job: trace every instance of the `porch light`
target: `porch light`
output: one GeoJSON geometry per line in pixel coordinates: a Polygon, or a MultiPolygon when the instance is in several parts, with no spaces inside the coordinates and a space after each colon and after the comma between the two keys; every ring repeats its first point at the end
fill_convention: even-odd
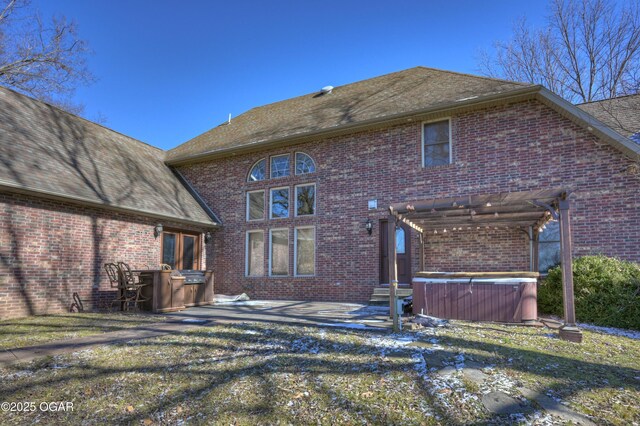
{"type": "Polygon", "coordinates": [[[373,228],[373,224],[369,218],[368,218],[366,222],[365,223],[365,228],[369,235],[373,234],[372,233],[373,228]]]}
{"type": "Polygon", "coordinates": [[[212,235],[211,232],[207,231],[204,236],[204,240],[205,244],[206,244],[210,243],[212,239],[212,235]]]}
{"type": "Polygon", "coordinates": [[[158,223],[154,228],[154,237],[157,238],[163,231],[163,225],[160,223],[158,223]]]}

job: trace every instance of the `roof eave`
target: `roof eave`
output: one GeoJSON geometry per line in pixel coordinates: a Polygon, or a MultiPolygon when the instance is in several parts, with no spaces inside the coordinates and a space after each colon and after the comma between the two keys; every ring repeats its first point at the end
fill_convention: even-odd
{"type": "Polygon", "coordinates": [[[210,220],[210,222],[177,217],[169,215],[160,214],[142,209],[128,208],[100,202],[83,197],[76,196],[58,193],[56,192],[24,187],[5,182],[0,182],[0,192],[6,192],[34,196],[41,198],[58,201],[66,201],[78,205],[94,207],[123,213],[134,214],[152,218],[164,220],[207,229],[221,228],[221,224],[210,220]]]}
{"type": "Polygon", "coordinates": [[[439,113],[446,113],[465,108],[475,108],[498,101],[507,101],[531,98],[543,88],[538,85],[534,85],[463,101],[455,101],[433,107],[365,120],[355,123],[350,123],[330,128],[274,139],[251,143],[243,145],[204,152],[197,154],[165,159],[166,165],[177,166],[235,155],[260,149],[297,143],[306,139],[316,138],[320,136],[332,136],[345,133],[363,130],[370,128],[397,122],[420,116],[439,113]]]}

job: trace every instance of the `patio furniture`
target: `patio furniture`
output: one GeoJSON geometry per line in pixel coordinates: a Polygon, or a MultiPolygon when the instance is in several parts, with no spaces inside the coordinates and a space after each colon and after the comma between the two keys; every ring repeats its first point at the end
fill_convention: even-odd
{"type": "Polygon", "coordinates": [[[117,264],[113,263],[105,263],[104,267],[107,273],[110,283],[111,288],[118,288],[118,295],[111,303],[112,306],[115,303],[120,303],[120,309],[123,310],[126,306],[128,301],[127,292],[126,286],[124,286],[120,270],[117,264]]]}
{"type": "Polygon", "coordinates": [[[120,272],[122,283],[126,293],[130,293],[130,296],[125,298],[125,308],[128,309],[128,305],[133,302],[133,308],[141,309],[141,305],[149,300],[148,296],[143,295],[143,288],[152,284],[142,280],[140,275],[134,274],[128,264],[124,262],[118,262],[117,266],[120,272]]]}

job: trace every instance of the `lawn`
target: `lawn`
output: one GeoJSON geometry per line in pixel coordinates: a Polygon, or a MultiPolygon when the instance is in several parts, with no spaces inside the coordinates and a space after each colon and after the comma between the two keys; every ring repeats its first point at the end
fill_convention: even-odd
{"type": "Polygon", "coordinates": [[[66,314],[34,316],[17,319],[4,320],[0,321],[0,350],[13,349],[47,343],[52,341],[82,337],[108,332],[126,329],[148,324],[165,321],[167,317],[156,315],[128,313],[70,313],[66,314]]]}
{"type": "Polygon", "coordinates": [[[584,345],[560,341],[550,329],[456,322],[447,327],[393,335],[381,331],[249,323],[195,327],[184,333],[134,341],[1,368],[0,401],[73,402],[72,412],[0,412],[0,423],[79,424],[125,423],[150,425],[155,424],[459,424],[482,423],[563,424],[531,402],[529,413],[498,416],[490,413],[481,405],[482,395],[496,389],[523,400],[519,390],[524,387],[545,393],[575,411],[591,416],[596,424],[629,424],[640,422],[640,359],[640,340],[585,331],[584,345]],[[481,385],[467,379],[463,372],[471,365],[480,366],[487,378],[481,385]],[[448,365],[449,375],[437,372],[448,365]]]}

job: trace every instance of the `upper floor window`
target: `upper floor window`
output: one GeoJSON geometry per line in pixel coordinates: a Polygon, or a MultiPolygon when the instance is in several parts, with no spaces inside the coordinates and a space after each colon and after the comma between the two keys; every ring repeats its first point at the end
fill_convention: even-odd
{"type": "Polygon", "coordinates": [[[270,177],[275,178],[288,176],[290,175],[289,162],[289,154],[284,155],[272,156],[270,166],[270,177]]]}
{"type": "Polygon", "coordinates": [[[315,192],[315,184],[306,184],[302,185],[295,186],[295,211],[296,216],[311,215],[315,214],[316,199],[315,192]]]}
{"type": "Polygon", "coordinates": [[[425,123],[423,130],[423,166],[426,167],[445,165],[451,163],[451,145],[450,120],[446,119],[441,121],[425,123]]]}
{"type": "Polygon", "coordinates": [[[304,153],[298,152],[296,155],[296,163],[295,174],[298,175],[311,173],[315,172],[315,163],[311,157],[304,153]]]}
{"type": "Polygon", "coordinates": [[[247,192],[247,220],[260,220],[264,218],[265,198],[265,193],[263,189],[258,191],[247,192]]]}
{"type": "Polygon", "coordinates": [[[251,170],[249,174],[248,181],[260,181],[266,178],[266,159],[262,159],[255,163],[251,170]]]}
{"type": "Polygon", "coordinates": [[[284,187],[282,188],[275,188],[271,189],[270,194],[270,219],[283,218],[289,218],[289,187],[284,187]]]}

